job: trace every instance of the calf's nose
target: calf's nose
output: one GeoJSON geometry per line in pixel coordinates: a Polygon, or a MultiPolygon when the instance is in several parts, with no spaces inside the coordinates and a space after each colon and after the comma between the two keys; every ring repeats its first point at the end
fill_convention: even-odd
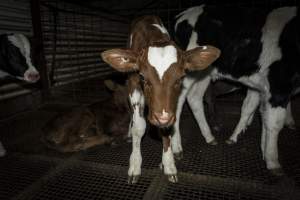
{"type": "Polygon", "coordinates": [[[26,77],[24,78],[28,80],[26,81],[34,82],[38,81],[40,78],[40,77],[39,73],[35,72],[30,72],[32,73],[28,73],[26,77]]]}
{"type": "Polygon", "coordinates": [[[157,112],[154,113],[154,116],[159,125],[164,126],[168,126],[173,124],[175,120],[175,116],[171,113],[167,112],[166,113],[164,109],[161,113],[157,112]]]}

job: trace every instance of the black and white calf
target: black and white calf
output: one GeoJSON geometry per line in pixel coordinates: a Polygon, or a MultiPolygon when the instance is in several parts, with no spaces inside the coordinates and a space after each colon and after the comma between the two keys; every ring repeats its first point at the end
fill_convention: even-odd
{"type": "MultiPolygon", "coordinates": [[[[31,61],[31,55],[30,44],[28,40],[24,35],[20,34],[2,34],[0,37],[0,80],[7,77],[11,77],[22,80],[28,82],[33,83],[39,80],[39,73],[33,65],[31,61]]],[[[5,149],[0,141],[0,157],[5,155],[5,149]]]]}
{"type": "MultiPolygon", "coordinates": [[[[240,121],[227,143],[233,143],[237,141],[238,134],[245,130],[248,124],[251,123],[254,112],[259,104],[263,122],[262,126],[261,147],[263,158],[266,162],[267,168],[276,174],[282,173],[281,167],[278,158],[278,135],[285,123],[292,125],[294,122],[291,116],[290,109],[290,97],[299,85],[297,85],[300,73],[300,18],[298,9],[295,7],[284,7],[275,9],[263,10],[246,9],[230,7],[211,7],[203,5],[191,8],[184,11],[177,16],[175,27],[176,38],[183,48],[190,49],[207,44],[213,45],[221,49],[222,53],[218,60],[213,64],[216,66],[209,71],[207,76],[202,77],[188,76],[183,80],[184,87],[178,102],[177,115],[177,119],[179,119],[184,101],[187,100],[199,125],[203,135],[208,143],[215,140],[206,121],[203,108],[203,101],[199,102],[199,97],[202,98],[211,80],[224,78],[240,82],[250,87],[243,103],[240,121]]],[[[176,121],[175,128],[175,132],[171,142],[174,154],[182,151],[179,130],[179,120],[176,121]]]]}
{"type": "Polygon", "coordinates": [[[33,83],[39,80],[39,73],[33,65],[31,61],[31,55],[30,44],[27,38],[22,34],[2,34],[0,37],[0,80],[8,76],[12,77],[29,82],[33,83]]]}

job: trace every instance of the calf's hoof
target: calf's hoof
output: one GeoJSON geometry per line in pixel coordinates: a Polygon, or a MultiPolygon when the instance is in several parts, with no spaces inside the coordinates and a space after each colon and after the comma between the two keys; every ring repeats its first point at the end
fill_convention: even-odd
{"type": "Polygon", "coordinates": [[[272,175],[280,177],[283,176],[285,176],[285,173],[282,168],[277,168],[275,169],[271,169],[269,170],[272,175]]]}
{"type": "Polygon", "coordinates": [[[178,182],[178,178],[176,174],[171,174],[173,175],[167,175],[168,181],[173,183],[177,183],[178,182]]]}
{"type": "Polygon", "coordinates": [[[214,146],[218,144],[217,140],[215,139],[210,142],[207,144],[214,146]]]}
{"type": "Polygon", "coordinates": [[[181,151],[177,153],[175,153],[173,154],[175,159],[178,160],[178,161],[183,159],[183,152],[181,151]]]}
{"type": "Polygon", "coordinates": [[[231,145],[236,144],[236,142],[231,139],[229,139],[225,141],[226,144],[231,145]]]}
{"type": "Polygon", "coordinates": [[[140,175],[135,175],[131,176],[128,176],[128,184],[136,184],[138,182],[140,175]]]}

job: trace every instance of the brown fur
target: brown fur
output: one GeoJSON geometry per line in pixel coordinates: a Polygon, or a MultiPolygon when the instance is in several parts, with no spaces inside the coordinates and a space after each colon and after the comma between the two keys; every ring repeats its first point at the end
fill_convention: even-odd
{"type": "Polygon", "coordinates": [[[61,152],[73,152],[86,149],[96,145],[106,144],[110,144],[112,141],[125,139],[127,135],[130,118],[130,111],[127,100],[128,96],[128,91],[126,87],[105,82],[106,84],[113,92],[113,96],[108,100],[87,106],[76,108],[68,112],[59,114],[47,123],[43,129],[42,141],[50,148],[55,149],[61,152]]]}
{"type": "Polygon", "coordinates": [[[130,94],[136,89],[143,92],[149,109],[148,118],[151,123],[159,127],[164,127],[172,125],[175,120],[176,107],[179,94],[181,90],[181,81],[186,71],[201,70],[209,66],[213,61],[219,57],[220,52],[216,47],[208,46],[205,48],[200,47],[189,51],[182,51],[171,39],[168,34],[162,32],[152,24],[156,24],[163,26],[159,17],[155,16],[144,16],[133,22],[131,28],[131,32],[132,44],[130,44],[128,49],[114,49],[106,51],[101,54],[104,61],[109,64],[117,70],[121,72],[135,72],[130,75],[128,82],[130,94]],[[170,45],[175,47],[177,51],[177,62],[172,64],[164,74],[164,75],[161,81],[155,69],[148,61],[148,51],[149,47],[164,47],[170,45]],[[163,110],[168,113],[169,119],[166,124],[160,124],[159,118],[162,114],[163,110]]]}

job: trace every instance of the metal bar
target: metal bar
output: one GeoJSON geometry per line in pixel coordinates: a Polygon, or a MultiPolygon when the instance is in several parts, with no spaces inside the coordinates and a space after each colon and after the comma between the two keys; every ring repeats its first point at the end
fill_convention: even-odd
{"type": "Polygon", "coordinates": [[[35,59],[41,76],[42,90],[43,98],[45,98],[49,95],[50,89],[49,91],[50,87],[48,77],[48,72],[45,58],[43,42],[43,36],[41,22],[40,0],[30,0],[31,11],[33,30],[34,36],[36,43],[36,52],[35,59]]]}

